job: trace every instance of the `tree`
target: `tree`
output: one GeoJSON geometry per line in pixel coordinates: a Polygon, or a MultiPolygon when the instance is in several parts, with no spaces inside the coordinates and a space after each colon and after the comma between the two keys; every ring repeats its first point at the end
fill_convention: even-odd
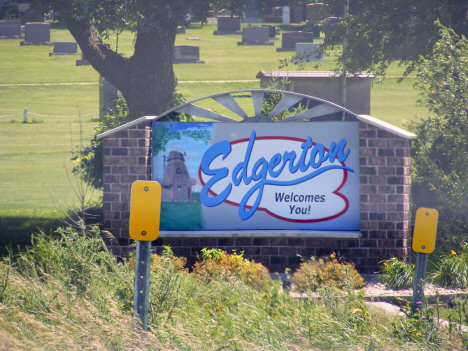
{"type": "Polygon", "coordinates": [[[173,51],[177,27],[185,24],[187,14],[190,7],[195,6],[207,10],[209,5],[215,5],[219,8],[228,8],[234,16],[241,15],[248,0],[30,0],[31,9],[45,12],[51,9],[60,13],[60,17],[75,39],[89,62],[97,71],[120,91],[127,102],[130,120],[145,116],[156,115],[164,111],[176,88],[177,78],[173,70],[173,51]],[[124,28],[133,31],[135,35],[133,55],[127,58],[108,48],[102,43],[102,37],[116,31],[120,31],[124,28]]]}
{"type": "Polygon", "coordinates": [[[463,36],[459,36],[452,30],[441,26],[439,32],[440,38],[435,44],[431,55],[421,60],[418,70],[415,87],[421,90],[421,103],[434,113],[436,117],[429,117],[414,125],[414,130],[418,137],[413,143],[413,201],[416,207],[436,207],[439,211],[439,218],[438,241],[442,244],[452,243],[456,241],[465,240],[468,233],[468,122],[468,40],[463,36]]]}
{"type": "MultiPolygon", "coordinates": [[[[341,43],[348,32],[346,49],[339,57],[337,71],[342,70],[344,64],[348,72],[372,72],[377,75],[385,76],[385,72],[391,62],[400,61],[406,68],[406,74],[415,70],[420,61],[420,55],[425,56],[430,55],[436,42],[439,38],[439,28],[435,23],[438,19],[443,26],[450,27],[459,35],[468,32],[468,25],[466,19],[466,13],[468,9],[468,1],[462,0],[349,0],[349,11],[342,21],[326,27],[323,51],[330,52],[341,43]]],[[[343,9],[347,0],[322,0],[327,4],[329,12],[339,17],[343,16],[343,9]]]]}

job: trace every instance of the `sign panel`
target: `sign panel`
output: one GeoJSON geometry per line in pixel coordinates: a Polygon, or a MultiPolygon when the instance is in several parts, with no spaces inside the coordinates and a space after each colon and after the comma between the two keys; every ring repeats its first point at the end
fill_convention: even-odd
{"type": "Polygon", "coordinates": [[[346,122],[282,123],[160,123],[154,122],[153,127],[153,179],[162,185],[161,230],[286,230],[290,229],[355,231],[360,229],[359,158],[358,122],[346,122]]]}
{"type": "Polygon", "coordinates": [[[131,190],[129,228],[129,234],[132,239],[142,241],[152,241],[157,239],[159,235],[160,216],[161,196],[161,186],[157,182],[145,181],[137,181],[133,183],[131,190]]]}
{"type": "Polygon", "coordinates": [[[415,252],[428,254],[433,252],[435,248],[436,237],[438,221],[438,211],[434,209],[426,208],[419,208],[416,212],[412,247],[415,252]]]}

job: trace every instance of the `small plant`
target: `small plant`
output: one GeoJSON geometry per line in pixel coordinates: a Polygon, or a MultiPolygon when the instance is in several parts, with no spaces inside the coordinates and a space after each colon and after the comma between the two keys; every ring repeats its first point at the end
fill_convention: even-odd
{"type": "Polygon", "coordinates": [[[397,258],[392,258],[385,261],[382,264],[381,274],[379,278],[382,283],[389,289],[403,289],[412,287],[414,283],[415,270],[414,265],[408,264],[397,258]]]}
{"type": "Polygon", "coordinates": [[[328,287],[346,288],[344,287],[359,288],[365,286],[365,280],[357,271],[352,263],[341,262],[336,258],[336,254],[334,253],[326,257],[317,259],[312,256],[308,261],[301,263],[300,267],[294,274],[292,279],[295,281],[295,289],[302,292],[309,290],[315,291],[319,288],[328,287]]]}
{"type": "Polygon", "coordinates": [[[219,249],[205,249],[201,250],[202,258],[202,262],[196,262],[194,266],[192,275],[196,279],[207,283],[213,281],[226,281],[241,280],[246,284],[253,287],[260,288],[264,287],[267,282],[271,280],[268,270],[261,263],[256,263],[252,260],[245,259],[242,252],[239,254],[229,254],[219,249]]]}
{"type": "Polygon", "coordinates": [[[402,303],[399,310],[404,313],[404,317],[399,317],[398,319],[391,322],[394,335],[404,341],[419,342],[427,342],[431,344],[438,345],[441,343],[440,327],[438,315],[438,303],[437,308],[433,307],[427,307],[425,302],[421,301],[416,302],[414,310],[408,301],[403,299],[399,299],[402,303]]]}
{"type": "Polygon", "coordinates": [[[468,243],[461,243],[460,250],[458,253],[452,250],[451,250],[450,254],[443,254],[440,258],[436,266],[437,267],[431,277],[433,282],[441,286],[457,288],[463,289],[468,287],[468,243]]]}
{"type": "MultiPolygon", "coordinates": [[[[188,270],[189,269],[185,268],[187,259],[184,257],[178,257],[174,256],[173,252],[170,246],[163,246],[164,250],[163,249],[162,255],[154,254],[151,257],[151,270],[154,271],[167,267],[168,265],[173,266],[174,272],[180,273],[184,275],[188,275],[188,270]]],[[[134,266],[136,251],[133,251],[130,257],[126,262],[127,266],[133,271],[134,270],[134,266]]]]}

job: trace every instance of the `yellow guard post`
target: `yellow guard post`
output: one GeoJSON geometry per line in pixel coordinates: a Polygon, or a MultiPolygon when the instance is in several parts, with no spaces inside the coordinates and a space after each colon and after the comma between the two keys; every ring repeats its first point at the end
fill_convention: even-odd
{"type": "Polygon", "coordinates": [[[415,252],[428,254],[433,252],[435,247],[436,234],[437,230],[438,218],[438,211],[434,209],[424,208],[419,208],[416,213],[412,247],[415,252]]]}
{"type": "Polygon", "coordinates": [[[152,241],[157,239],[159,235],[161,199],[161,188],[160,184],[154,181],[137,181],[133,183],[131,190],[130,213],[129,234],[132,239],[142,241],[152,241]]]}

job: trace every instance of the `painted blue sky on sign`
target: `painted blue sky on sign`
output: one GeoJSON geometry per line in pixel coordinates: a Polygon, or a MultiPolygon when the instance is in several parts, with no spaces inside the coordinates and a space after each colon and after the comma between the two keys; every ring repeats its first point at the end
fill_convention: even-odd
{"type": "MultiPolygon", "coordinates": [[[[182,138],[179,140],[175,139],[169,141],[165,147],[166,151],[155,155],[153,155],[153,180],[159,178],[163,178],[163,156],[168,157],[171,150],[176,150],[187,153],[185,157],[185,161],[191,178],[198,178],[198,172],[202,157],[206,150],[210,145],[210,141],[199,141],[187,136],[187,132],[198,131],[208,131],[212,135],[216,124],[210,123],[165,123],[165,125],[170,130],[178,133],[182,133],[182,138]]],[[[197,180],[197,185],[192,189],[195,191],[200,191],[202,187],[201,183],[197,180]]]]}

